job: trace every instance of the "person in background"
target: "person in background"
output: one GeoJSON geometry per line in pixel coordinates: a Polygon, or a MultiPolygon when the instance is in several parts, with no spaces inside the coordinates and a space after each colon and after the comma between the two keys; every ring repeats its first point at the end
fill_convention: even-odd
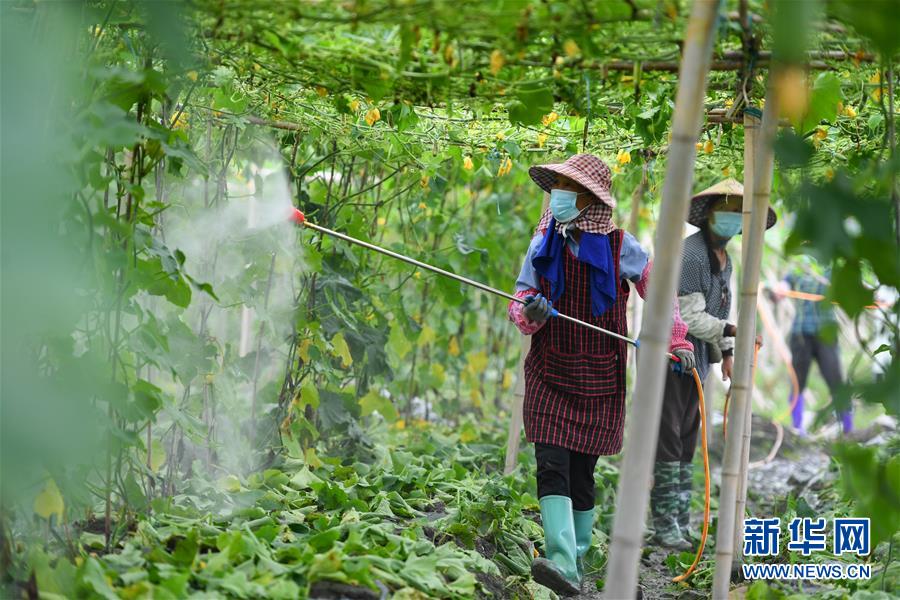
{"type": "MultiPolygon", "coordinates": [[[[736,325],[728,322],[732,296],[731,286],[732,262],[727,250],[727,243],[741,232],[743,188],[735,179],[727,179],[692,197],[688,222],[700,229],[684,240],[678,296],[681,315],[688,327],[688,340],[693,344],[696,368],[701,381],[705,382],[712,363],[722,362],[723,381],[731,379],[736,325]]],[[[654,527],[654,542],[663,547],[678,550],[689,550],[692,544],[689,534],[694,455],[700,423],[698,390],[689,370],[667,371],[651,498],[651,510],[654,527]]],[[[775,212],[769,209],[767,228],[775,224],[775,212]]]]}
{"type": "MultiPolygon", "coordinates": [[[[804,393],[813,359],[817,362],[821,375],[825,380],[833,400],[837,389],[843,382],[839,348],[836,340],[837,322],[832,304],[823,298],[829,286],[830,269],[826,269],[822,275],[816,273],[816,266],[812,258],[804,257],[801,269],[796,269],[777,285],[774,292],[778,300],[791,295],[791,291],[798,292],[801,297],[795,299],[796,312],[789,334],[789,345],[792,357],[792,365],[798,380],[797,397],[791,393],[789,400],[792,406],[792,420],[794,429],[801,435],[805,435],[804,416],[804,393]]],[[[843,432],[848,433],[853,430],[852,411],[848,409],[839,414],[843,432]]]]}
{"type": "MultiPolygon", "coordinates": [[[[562,163],[531,167],[530,174],[535,183],[550,196],[550,206],[540,219],[516,283],[516,295],[528,303],[510,302],[507,313],[523,334],[532,336],[531,349],[525,360],[525,393],[523,413],[526,438],[535,445],[538,494],[545,537],[545,557],[535,559],[531,568],[534,580],[562,595],[578,594],[583,573],[583,559],[591,545],[595,496],[594,469],[599,456],[620,452],[622,445],[625,405],[626,342],[561,319],[551,318],[556,311],[627,336],[626,309],[631,281],[643,298],[651,266],[648,254],[631,235],[616,227],[612,220],[615,201],[610,193],[611,171],[598,157],[580,153],[562,163]]],[[[675,308],[670,349],[687,368],[693,365],[692,345],[684,339],[686,329],[675,308]]]]}

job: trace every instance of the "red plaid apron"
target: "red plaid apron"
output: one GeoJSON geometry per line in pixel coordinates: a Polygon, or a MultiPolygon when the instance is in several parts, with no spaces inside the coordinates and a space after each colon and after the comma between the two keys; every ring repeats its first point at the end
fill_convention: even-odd
{"type": "MultiPolygon", "coordinates": [[[[524,363],[525,380],[524,423],[528,442],[549,444],[592,455],[606,455],[618,453],[622,446],[625,404],[626,343],[564,320],[552,318],[532,337],[531,349],[524,363]]],[[[598,318],[591,314],[590,279],[590,266],[576,259],[566,245],[564,263],[565,289],[555,306],[562,313],[627,336],[626,306],[630,290],[628,283],[620,279],[618,259],[625,231],[617,230],[609,234],[616,278],[620,283],[614,305],[598,318]]],[[[542,293],[549,298],[548,282],[541,277],[542,293]]]]}

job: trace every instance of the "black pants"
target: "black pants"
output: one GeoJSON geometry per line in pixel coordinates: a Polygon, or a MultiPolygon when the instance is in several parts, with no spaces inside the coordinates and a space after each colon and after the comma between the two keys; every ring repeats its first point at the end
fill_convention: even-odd
{"type": "Polygon", "coordinates": [[[681,462],[692,462],[697,441],[700,424],[699,405],[699,397],[694,380],[691,376],[679,374],[667,368],[659,433],[656,456],[656,461],[681,462]]]}
{"type": "Polygon", "coordinates": [[[820,371],[830,391],[833,395],[842,382],[841,365],[837,343],[825,343],[817,335],[795,334],[790,337],[789,343],[792,356],[793,367],[797,375],[799,387],[801,394],[806,386],[813,358],[818,363],[820,371]]]}
{"type": "Polygon", "coordinates": [[[539,499],[550,494],[571,497],[574,510],[584,511],[593,509],[595,500],[594,470],[599,457],[595,455],[584,454],[553,445],[535,443],[535,452],[537,467],[537,485],[539,499]]]}

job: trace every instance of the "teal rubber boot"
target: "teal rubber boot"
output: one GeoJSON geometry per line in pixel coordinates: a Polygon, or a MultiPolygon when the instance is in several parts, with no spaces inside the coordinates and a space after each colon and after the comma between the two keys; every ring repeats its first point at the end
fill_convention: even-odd
{"type": "Polygon", "coordinates": [[[681,463],[677,461],[656,461],[654,468],[654,484],[651,494],[651,509],[655,531],[654,542],[663,547],[669,549],[682,551],[691,549],[691,544],[684,540],[681,533],[678,520],[680,506],[681,468],[681,463]]]}
{"type": "Polygon", "coordinates": [[[693,482],[693,474],[694,468],[692,463],[686,462],[681,462],[680,466],[679,507],[677,520],[681,534],[684,540],[693,545],[693,541],[690,535],[690,511],[693,482]]]}
{"type": "Polygon", "coordinates": [[[545,539],[544,541],[546,558],[540,556],[533,561],[531,570],[533,579],[538,583],[547,587],[558,594],[568,596],[580,593],[580,579],[578,575],[576,541],[571,499],[565,496],[549,495],[540,498],[540,506],[545,539]]]}
{"type": "Polygon", "coordinates": [[[573,510],[573,516],[576,544],[577,569],[579,580],[582,580],[584,575],[584,558],[590,548],[592,537],[592,533],[594,518],[594,510],[583,511],[573,510]]]}

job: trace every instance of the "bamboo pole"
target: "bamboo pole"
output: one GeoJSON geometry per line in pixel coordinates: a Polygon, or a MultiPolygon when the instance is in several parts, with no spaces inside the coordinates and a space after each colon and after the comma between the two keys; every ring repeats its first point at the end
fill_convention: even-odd
{"type": "Polygon", "coordinates": [[[747,251],[743,259],[743,265],[732,393],[729,411],[720,490],[716,547],[716,565],[712,590],[714,600],[726,600],[728,596],[735,541],[735,511],[737,507],[737,494],[743,456],[743,437],[748,403],[750,399],[750,384],[754,351],[756,312],[759,276],[773,167],[773,142],[778,120],[778,105],[777,88],[770,84],[758,140],[758,148],[754,158],[754,169],[752,221],[748,232],[747,251]]]}
{"type": "Polygon", "coordinates": [[[667,350],[670,339],[673,305],[683,243],[684,223],[687,215],[696,153],[695,145],[699,135],[719,2],[715,0],[695,0],[686,28],[686,38],[673,118],[673,128],[659,220],[654,247],[655,265],[651,273],[648,294],[644,305],[638,373],[625,442],[625,449],[620,473],[609,561],[607,566],[605,598],[634,598],[638,579],[638,571],[652,469],[660,420],[667,350]]]}
{"type": "MultiPolygon", "coordinates": [[[[742,232],[751,232],[753,214],[752,210],[754,202],[755,154],[758,144],[758,138],[760,119],[751,111],[744,111],[744,175],[743,220],[742,232]]],[[[744,431],[742,445],[742,459],[741,464],[743,469],[738,481],[737,503],[735,513],[734,548],[742,548],[743,532],[742,522],[746,503],[747,483],[751,430],[752,401],[746,403],[744,431]]],[[[742,270],[746,270],[747,266],[745,260],[748,254],[749,235],[742,235],[742,270]]],[[[751,395],[753,387],[752,376],[749,385],[751,395]]],[[[741,554],[737,553],[739,563],[741,554]]]]}
{"type": "MultiPolygon", "coordinates": [[[[520,445],[520,434],[523,423],[523,409],[525,389],[524,372],[524,360],[530,350],[531,342],[531,337],[522,335],[521,340],[521,352],[517,368],[517,378],[514,390],[508,436],[504,473],[508,475],[515,469],[520,445]]],[[[541,216],[546,211],[549,205],[549,194],[545,192],[542,201],[541,216]]]]}

